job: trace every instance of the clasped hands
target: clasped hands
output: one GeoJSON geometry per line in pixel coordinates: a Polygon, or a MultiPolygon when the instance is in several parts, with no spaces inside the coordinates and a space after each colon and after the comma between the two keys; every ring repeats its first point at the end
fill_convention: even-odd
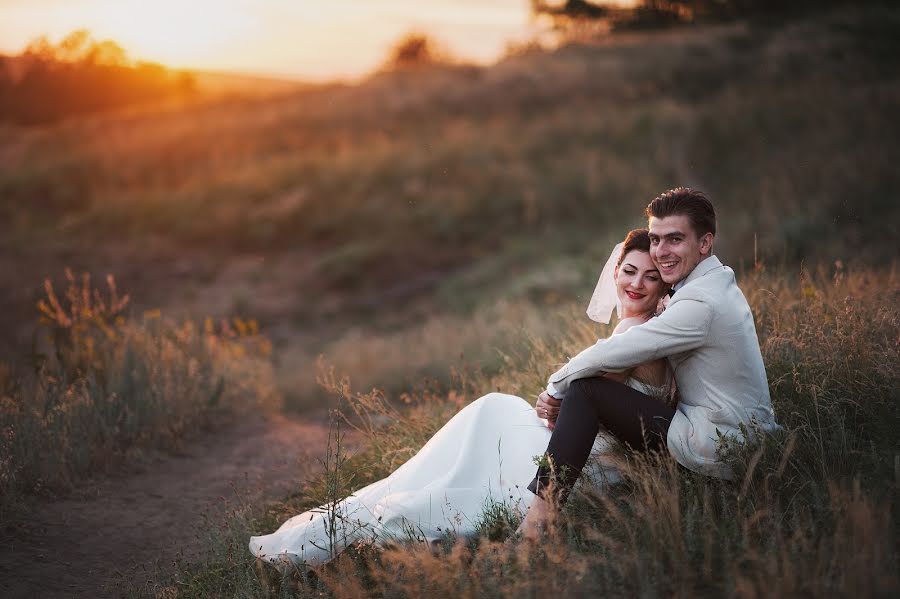
{"type": "Polygon", "coordinates": [[[539,395],[535,406],[535,410],[539,418],[546,419],[551,432],[555,427],[555,423],[559,414],[561,404],[561,400],[553,397],[545,391],[539,395]]]}

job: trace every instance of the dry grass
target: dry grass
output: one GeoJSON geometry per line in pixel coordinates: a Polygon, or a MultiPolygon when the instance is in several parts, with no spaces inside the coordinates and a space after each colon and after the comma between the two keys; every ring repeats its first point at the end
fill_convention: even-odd
{"type": "MultiPolygon", "coordinates": [[[[292,405],[317,405],[313,363],[320,353],[352,373],[359,388],[399,386],[426,376],[447,381],[447,363],[462,350],[434,348],[433,360],[402,371],[403,341],[415,345],[445,334],[463,346],[467,361],[498,363],[489,346],[506,346],[462,325],[476,309],[486,314],[499,289],[517,284],[517,270],[541,271],[556,261],[582,261],[587,248],[607,248],[610,236],[639,223],[642,208],[655,193],[680,183],[709,191],[723,215],[717,251],[730,265],[752,264],[756,254],[770,263],[870,261],[896,255],[900,149],[894,98],[900,93],[896,8],[848,6],[799,21],[686,29],[669,34],[616,36],[606,43],[571,43],[554,52],[523,50],[490,68],[444,65],[376,74],[358,86],[323,86],[266,99],[241,99],[174,110],[103,116],[39,130],[3,129],[0,153],[0,240],[27,264],[45,252],[47,263],[77,255],[81,267],[111,270],[154,289],[172,287],[163,299],[170,311],[252,315],[262,318],[280,349],[279,381],[292,405]],[[434,330],[460,323],[459,331],[417,332],[425,319],[434,330]],[[109,267],[101,266],[124,247],[135,248],[109,267]],[[233,267],[248,261],[260,265],[251,271],[233,267]],[[384,350],[392,357],[384,363],[372,360],[384,350]]],[[[16,326],[22,311],[0,310],[0,325],[16,326]]],[[[568,298],[590,277],[559,286],[568,298]]]]}
{"type": "MultiPolygon", "coordinates": [[[[439,558],[411,549],[344,555],[316,576],[281,579],[247,559],[246,540],[252,532],[272,530],[289,515],[324,501],[325,479],[280,504],[243,512],[214,540],[206,563],[184,566],[177,585],[162,592],[192,596],[339,595],[603,593],[620,596],[671,594],[889,594],[897,591],[897,277],[882,266],[896,260],[899,172],[897,8],[848,6],[799,22],[721,27],[566,46],[555,52],[522,51],[490,69],[444,66],[378,74],[357,87],[326,86],[273,99],[243,99],[176,110],[103,116],[41,130],[3,129],[0,211],[5,244],[25,248],[153,239],[178,249],[202,247],[229,263],[237,253],[308,256],[277,293],[302,321],[282,335],[320,335],[296,351],[301,358],[323,354],[362,389],[385,386],[386,392],[352,393],[338,379],[330,379],[370,438],[369,449],[347,462],[359,482],[383,476],[410,455],[461,405],[495,388],[527,397],[543,386],[548,371],[598,336],[575,305],[558,303],[588,288],[611,232],[636,224],[649,197],[675,184],[695,185],[713,195],[722,216],[717,252],[730,264],[831,264],[837,258],[877,267],[848,276],[842,269],[800,274],[795,266],[742,281],[756,313],[776,410],[788,433],[759,447],[725,448],[741,478],[731,485],[680,473],[667,461],[631,461],[626,482],[609,495],[585,490],[572,501],[546,544],[536,549],[492,543],[516,516],[498,508],[486,512],[482,540],[449,546],[439,558]],[[406,302],[422,290],[435,290],[433,301],[406,302]],[[323,314],[339,323],[307,332],[323,314]],[[317,308],[328,301],[356,312],[317,308]],[[369,298],[357,305],[333,298],[369,298]]],[[[258,337],[150,316],[88,326],[84,335],[64,334],[32,383],[4,374],[2,414],[4,491],[56,487],[138,448],[175,442],[191,422],[208,418],[222,402],[238,411],[269,395],[269,365],[259,357],[258,337]],[[219,392],[222,367],[235,377],[219,392]],[[53,472],[45,455],[64,465],[53,472]]]]}
{"type": "MultiPolygon", "coordinates": [[[[889,596],[899,591],[897,543],[897,435],[896,390],[900,380],[900,325],[894,308],[900,296],[900,281],[895,270],[848,273],[835,269],[813,273],[752,273],[741,282],[755,312],[776,413],[786,430],[755,445],[722,447],[722,454],[739,474],[732,483],[684,472],[667,456],[622,456],[623,483],[609,491],[583,484],[540,546],[501,543],[519,516],[494,505],[482,516],[481,535],[475,539],[449,539],[438,555],[416,543],[387,550],[360,547],[314,573],[296,571],[284,578],[242,554],[249,533],[270,530],[289,516],[322,501],[323,486],[312,485],[294,498],[235,517],[229,534],[212,544],[209,563],[182,568],[177,595],[292,596],[518,596],[600,594],[625,597],[669,595],[808,596],[889,596]]],[[[569,347],[581,347],[593,334],[572,306],[568,325],[554,337],[523,341],[517,358],[510,358],[500,374],[462,380],[449,395],[405,395],[406,405],[390,401],[380,392],[355,394],[327,368],[322,382],[338,394],[369,441],[368,448],[346,463],[358,486],[387,474],[411,455],[454,412],[482,390],[536,388],[551,367],[569,347]]]]}
{"type": "Polygon", "coordinates": [[[106,471],[155,448],[173,449],[190,434],[247,411],[278,409],[279,400],[269,359],[270,345],[259,333],[256,322],[238,320],[215,323],[176,322],[153,310],[131,320],[124,317],[128,296],[119,296],[111,276],[105,293],[93,288],[87,275],[77,279],[68,271],[68,288],[60,298],[47,280],[47,298],[40,303],[42,328],[31,375],[5,367],[0,373],[0,514],[16,509],[27,494],[67,491],[86,475],[106,471]]]}
{"type": "Polygon", "coordinates": [[[586,239],[602,225],[615,229],[631,223],[651,196],[676,183],[694,184],[710,192],[729,219],[728,242],[721,248],[732,263],[750,259],[748,241],[759,232],[760,250],[766,257],[846,257],[864,234],[873,253],[889,247],[896,220],[898,133],[893,115],[897,84],[896,9],[873,7],[826,12],[818,18],[774,26],[733,26],[695,30],[680,36],[641,37],[641,43],[572,44],[553,53],[525,52],[488,69],[452,65],[377,74],[358,87],[330,86],[265,100],[236,101],[160,114],[111,116],[40,131],[10,131],[10,153],[0,174],[1,207],[11,235],[27,236],[62,228],[70,234],[128,236],[160,235],[179,243],[269,251],[274,248],[307,247],[334,258],[342,268],[323,262],[321,284],[366,289],[428,270],[460,266],[511,238],[552,239],[561,233],[586,239]]]}

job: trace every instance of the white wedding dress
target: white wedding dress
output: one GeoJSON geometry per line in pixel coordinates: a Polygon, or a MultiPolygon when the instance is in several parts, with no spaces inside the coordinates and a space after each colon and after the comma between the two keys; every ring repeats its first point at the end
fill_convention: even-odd
{"type": "MultiPolygon", "coordinates": [[[[473,534],[485,508],[493,501],[524,513],[534,496],[526,488],[536,473],[535,456],[542,456],[552,435],[545,421],[538,418],[532,406],[520,397],[491,392],[461,410],[429,440],[419,452],[390,475],[357,491],[339,503],[331,512],[338,517],[330,519],[324,506],[292,517],[272,534],[251,537],[249,547],[254,556],[276,563],[319,565],[357,541],[385,542],[412,538],[431,542],[447,534],[466,536],[473,534]],[[330,522],[335,522],[333,535],[328,535],[330,522]]],[[[593,454],[582,476],[600,484],[615,483],[619,478],[609,458],[614,439],[602,430],[594,445],[593,454]]],[[[639,382],[631,380],[628,384],[645,392],[649,390],[639,382]]]]}

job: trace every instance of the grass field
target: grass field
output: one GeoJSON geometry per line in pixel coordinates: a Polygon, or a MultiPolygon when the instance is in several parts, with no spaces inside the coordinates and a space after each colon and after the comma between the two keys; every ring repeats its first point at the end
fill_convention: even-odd
{"type": "Polygon", "coordinates": [[[99,117],[44,130],[7,130],[1,186],[7,233],[34,236],[37,232],[128,237],[157,234],[182,244],[210,244],[223,250],[310,247],[321,256],[320,271],[334,283],[363,286],[469,260],[509,239],[559,232],[592,237],[602,223],[620,227],[635,220],[646,200],[676,182],[694,184],[709,191],[729,217],[726,240],[729,257],[748,260],[747,243],[756,234],[765,257],[844,257],[864,235],[876,241],[896,215],[895,126],[891,115],[896,95],[896,10],[844,11],[778,26],[738,25],[682,30],[608,44],[572,44],[552,53],[523,52],[492,67],[440,66],[380,73],[358,86],[332,86],[265,99],[238,100],[173,112],[99,117]],[[351,275],[375,266],[375,272],[359,281],[351,275]]]}
{"type": "Polygon", "coordinates": [[[156,449],[174,450],[187,438],[248,413],[277,411],[281,403],[269,360],[271,346],[252,321],[178,321],[157,311],[145,312],[141,317],[128,319],[122,316],[130,297],[119,293],[111,277],[105,287],[94,287],[88,277],[69,274],[68,287],[57,292],[48,280],[46,298],[41,301],[41,327],[32,358],[33,373],[28,374],[5,367],[0,372],[0,490],[0,520],[13,523],[27,508],[29,495],[60,495],[83,483],[87,475],[109,472],[156,449]]]}
{"type": "Polygon", "coordinates": [[[889,596],[900,589],[897,573],[897,433],[896,393],[900,355],[900,325],[893,307],[900,296],[900,283],[894,270],[755,274],[740,281],[755,312],[775,410],[785,432],[752,446],[723,448],[723,455],[739,473],[731,483],[683,472],[669,457],[624,458],[625,482],[609,491],[586,485],[574,496],[541,545],[503,544],[521,517],[500,502],[483,514],[480,535],[474,539],[448,539],[438,556],[411,538],[408,545],[388,550],[360,547],[311,574],[300,568],[282,575],[246,554],[248,535],[274,530],[283,520],[352,489],[388,474],[407,458],[462,405],[492,389],[528,396],[542,384],[549,363],[593,341],[598,332],[579,315],[580,306],[564,306],[565,324],[549,337],[519,340],[515,353],[497,373],[459,378],[451,392],[410,394],[402,410],[379,393],[353,393],[348,379],[324,378],[368,437],[367,447],[337,468],[332,460],[320,478],[280,504],[249,506],[234,516],[227,528],[210,537],[210,553],[206,563],[185,565],[173,586],[156,590],[184,596],[415,596],[425,595],[504,596],[601,593],[614,596],[709,595],[766,596],[889,596]]]}
{"type": "Polygon", "coordinates": [[[641,223],[643,206],[663,189],[686,184],[708,191],[720,211],[717,254],[734,267],[754,309],[778,417],[787,433],[760,447],[736,448],[728,457],[743,475],[732,485],[681,474],[667,461],[633,461],[627,483],[608,495],[585,489],[567,509],[543,548],[497,546],[516,519],[501,507],[486,516],[483,537],[434,557],[413,548],[345,556],[313,577],[281,579],[246,556],[248,534],[273,529],[284,517],[323,500],[328,475],[277,505],[247,507],[213,540],[207,561],[183,565],[177,581],[154,589],[166,595],[362,594],[604,592],[611,595],[706,594],[888,595],[897,592],[897,547],[897,278],[900,164],[900,11],[887,3],[841,7],[785,22],[741,22],[573,42],[552,51],[524,47],[492,67],[440,64],[383,71],[356,85],[333,85],[99,115],[41,128],[0,128],[0,275],[8,283],[0,294],[0,392],[0,471],[3,514],[16,513],[33,493],[63,493],[85,475],[107,471],[147,450],[177,446],[196,429],[279,404],[292,411],[325,410],[336,400],[315,381],[321,363],[360,390],[341,399],[372,415],[368,447],[347,463],[358,483],[382,477],[418,448],[459,407],[491,389],[532,397],[555,364],[607,331],[590,328],[581,314],[603,258],[625,230],[641,223]],[[120,311],[79,319],[75,303],[36,325],[45,275],[59,287],[64,266],[101,277],[110,272],[133,299],[120,311]],[[386,412],[397,425],[378,426],[386,412]]]}
{"type": "MultiPolygon", "coordinates": [[[[378,73],[357,86],[323,86],[266,98],[248,97],[184,108],[100,116],[41,129],[4,129],[0,156],[0,220],[10,269],[24,263],[43,275],[58,276],[60,263],[101,275],[112,271],[140,300],[142,309],[159,307],[199,319],[208,315],[258,317],[287,363],[279,372],[290,405],[317,396],[312,364],[323,348],[351,346],[354,335],[397,331],[427,316],[463,313],[510,291],[529,272],[556,271],[561,261],[575,271],[558,290],[566,298],[583,289],[593,267],[623,230],[640,223],[642,207],[659,191],[681,183],[707,190],[723,215],[717,250],[730,265],[749,267],[758,259],[777,264],[879,263],[896,254],[899,139],[895,112],[898,94],[897,10],[877,6],[860,9],[847,7],[804,20],[677,29],[656,34],[629,34],[601,43],[572,43],[553,52],[522,50],[490,68],[436,65],[378,73]]],[[[19,334],[39,293],[39,278],[25,295],[4,298],[4,317],[19,334]]]]}

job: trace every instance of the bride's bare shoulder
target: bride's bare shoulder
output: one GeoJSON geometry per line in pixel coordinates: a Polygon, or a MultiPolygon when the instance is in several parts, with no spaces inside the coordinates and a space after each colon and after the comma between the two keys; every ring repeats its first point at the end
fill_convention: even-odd
{"type": "Polygon", "coordinates": [[[647,320],[640,317],[629,317],[621,320],[619,322],[613,331],[613,334],[619,334],[625,331],[634,326],[642,324],[647,320]]]}

